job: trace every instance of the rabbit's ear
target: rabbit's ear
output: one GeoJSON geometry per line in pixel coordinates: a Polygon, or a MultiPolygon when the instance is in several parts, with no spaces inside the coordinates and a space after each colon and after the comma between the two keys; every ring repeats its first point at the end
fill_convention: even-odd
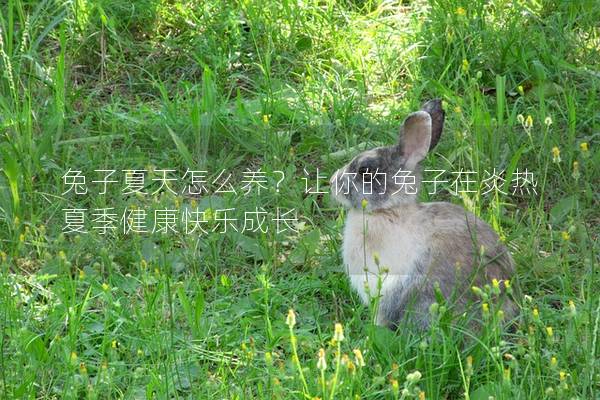
{"type": "Polygon", "coordinates": [[[426,112],[430,115],[432,122],[432,128],[430,145],[429,150],[431,151],[437,144],[439,140],[443,130],[444,121],[445,117],[445,113],[442,107],[442,103],[441,99],[434,99],[427,102],[422,106],[421,110],[426,112]]]}
{"type": "Polygon", "coordinates": [[[405,120],[402,126],[400,136],[400,150],[402,154],[406,159],[407,165],[415,165],[425,157],[429,149],[431,140],[432,120],[430,114],[425,111],[418,111],[409,115],[405,120]]]}

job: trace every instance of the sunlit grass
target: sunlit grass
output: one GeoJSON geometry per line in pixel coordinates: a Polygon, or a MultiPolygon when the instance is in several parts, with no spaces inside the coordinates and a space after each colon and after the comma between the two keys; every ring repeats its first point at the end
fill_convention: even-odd
{"type": "MultiPolygon", "coordinates": [[[[231,2],[9,0],[0,5],[0,398],[292,398],[487,399],[596,398],[600,392],[600,306],[598,266],[599,99],[599,6],[594,2],[412,1],[231,2]],[[491,282],[474,290],[480,298],[475,315],[485,324],[482,331],[451,317],[442,298],[431,306],[432,327],[425,333],[402,327],[395,333],[374,325],[378,296],[366,307],[349,287],[340,254],[343,213],[322,194],[305,194],[306,187],[327,191],[327,178],[359,149],[395,142],[400,121],[426,99],[443,98],[448,124],[435,153],[424,162],[427,169],[446,170],[446,180],[457,178],[450,171],[505,172],[506,181],[490,192],[480,179],[471,192],[455,196],[445,190],[423,195],[426,201],[450,201],[463,205],[491,224],[510,248],[517,263],[520,313],[510,325],[492,299],[497,286],[513,282],[491,282]],[[244,212],[295,208],[299,216],[298,232],[233,232],[185,236],[181,219],[174,234],[64,234],[63,208],[202,209],[211,230],[219,223],[217,210],[235,207],[243,224],[244,212]],[[99,195],[97,170],[116,170],[115,179],[123,179],[122,169],[146,169],[149,194],[156,190],[160,169],[230,171],[238,182],[247,168],[267,171],[267,190],[247,195],[226,193],[192,199],[177,192],[123,197],[119,184],[99,195]],[[84,171],[91,191],[85,197],[66,193],[62,177],[69,168],[84,171]],[[536,185],[513,193],[512,176],[528,169],[536,185]]],[[[205,184],[214,191],[221,182],[205,184]]]]}

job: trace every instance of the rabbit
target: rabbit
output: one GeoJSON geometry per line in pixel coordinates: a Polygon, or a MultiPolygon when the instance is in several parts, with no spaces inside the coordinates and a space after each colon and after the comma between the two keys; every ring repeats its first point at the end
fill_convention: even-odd
{"type": "Polygon", "coordinates": [[[497,279],[502,286],[502,306],[507,318],[514,315],[514,303],[506,296],[505,289],[514,272],[514,262],[509,252],[489,225],[460,206],[445,202],[422,203],[418,201],[421,178],[420,163],[439,141],[443,128],[445,114],[439,99],[426,102],[422,109],[409,115],[403,122],[398,143],[390,146],[371,149],[363,152],[333,174],[330,180],[332,198],[348,209],[343,236],[343,258],[351,284],[367,305],[371,296],[380,295],[376,318],[376,325],[397,329],[401,320],[406,317],[425,330],[430,324],[430,305],[436,301],[436,285],[447,300],[454,295],[454,311],[463,312],[468,301],[474,297],[472,286],[483,285],[497,279]],[[403,180],[396,177],[399,170],[412,171],[412,175],[403,180]],[[378,279],[382,279],[381,286],[378,291],[378,279]],[[388,273],[381,273],[379,268],[384,268],[388,273]],[[368,190],[362,190],[366,181],[368,190]]]}

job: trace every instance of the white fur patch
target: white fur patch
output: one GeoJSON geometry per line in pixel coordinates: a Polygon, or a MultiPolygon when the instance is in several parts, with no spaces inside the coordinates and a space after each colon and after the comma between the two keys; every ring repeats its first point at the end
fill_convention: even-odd
{"type": "Polygon", "coordinates": [[[392,218],[384,213],[366,213],[363,221],[363,211],[353,209],[349,210],[345,226],[343,248],[343,257],[352,286],[356,289],[364,302],[368,303],[369,296],[365,288],[365,282],[367,282],[371,296],[377,296],[378,275],[382,280],[381,296],[385,297],[391,295],[402,296],[398,290],[414,271],[416,264],[423,255],[425,238],[418,226],[411,224],[410,217],[412,205],[406,205],[406,212],[392,218]],[[379,256],[379,268],[375,262],[375,253],[379,256]],[[387,273],[378,271],[387,268],[387,273]]]}

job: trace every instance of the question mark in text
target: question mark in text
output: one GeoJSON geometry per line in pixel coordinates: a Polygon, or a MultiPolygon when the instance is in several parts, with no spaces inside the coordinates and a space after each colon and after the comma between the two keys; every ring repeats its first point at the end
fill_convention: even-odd
{"type": "Polygon", "coordinates": [[[277,181],[276,188],[276,192],[279,192],[279,186],[283,181],[285,178],[285,173],[282,171],[274,171],[275,174],[280,174],[281,176],[281,178],[277,181]]]}

